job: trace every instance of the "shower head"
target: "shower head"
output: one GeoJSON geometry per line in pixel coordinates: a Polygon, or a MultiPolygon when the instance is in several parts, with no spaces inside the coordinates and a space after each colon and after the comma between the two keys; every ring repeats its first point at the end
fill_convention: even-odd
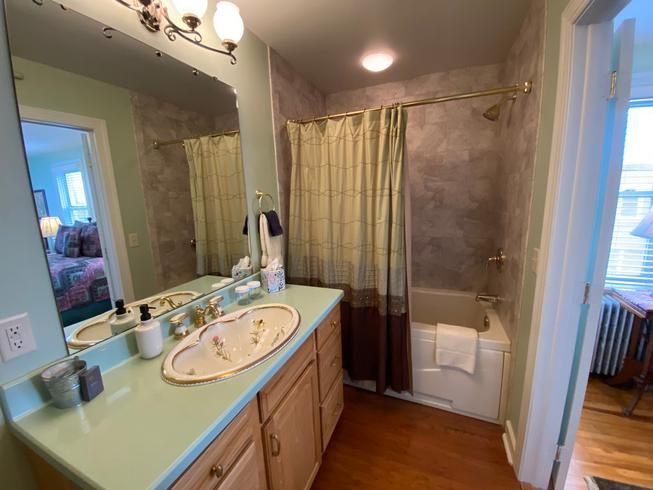
{"type": "Polygon", "coordinates": [[[495,122],[499,119],[501,112],[501,105],[508,101],[515,101],[517,97],[516,94],[508,97],[504,97],[496,104],[487,109],[483,114],[483,115],[487,120],[495,122]]]}
{"type": "Polygon", "coordinates": [[[483,113],[483,117],[484,117],[490,121],[494,121],[493,122],[498,120],[500,115],[500,104],[495,104],[489,108],[483,113]]]}

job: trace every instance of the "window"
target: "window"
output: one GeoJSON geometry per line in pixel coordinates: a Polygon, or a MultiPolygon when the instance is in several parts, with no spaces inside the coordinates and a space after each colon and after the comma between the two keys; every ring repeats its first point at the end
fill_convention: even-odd
{"type": "Polygon", "coordinates": [[[653,135],[653,99],[632,101],[629,109],[621,181],[607,274],[606,286],[629,290],[653,287],[653,240],[634,236],[630,233],[650,211],[653,206],[653,135]]]}
{"type": "Polygon", "coordinates": [[[81,170],[74,170],[62,173],[57,176],[57,182],[62,208],[65,214],[64,221],[71,224],[77,220],[86,222],[88,217],[90,216],[90,212],[85,191],[83,176],[81,170]]]}

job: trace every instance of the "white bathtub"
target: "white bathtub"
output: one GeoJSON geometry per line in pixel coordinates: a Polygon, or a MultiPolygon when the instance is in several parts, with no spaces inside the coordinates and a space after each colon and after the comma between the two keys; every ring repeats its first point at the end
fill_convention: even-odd
{"type": "Polygon", "coordinates": [[[411,334],[414,395],[400,396],[412,401],[498,423],[502,421],[506,397],[508,373],[510,362],[510,341],[496,312],[489,304],[476,302],[474,294],[455,291],[413,288],[411,292],[411,334]],[[438,322],[474,328],[479,331],[479,352],[474,376],[453,368],[441,368],[435,362],[435,330],[438,322]]]}

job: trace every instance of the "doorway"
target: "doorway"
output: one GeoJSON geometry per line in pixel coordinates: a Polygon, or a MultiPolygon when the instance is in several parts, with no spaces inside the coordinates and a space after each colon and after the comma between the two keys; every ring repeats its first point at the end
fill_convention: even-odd
{"type": "Polygon", "coordinates": [[[106,268],[102,244],[108,237],[101,237],[98,224],[94,187],[89,170],[93,165],[88,140],[91,135],[86,131],[75,128],[58,126],[42,122],[21,121],[21,127],[36,210],[45,250],[48,267],[58,311],[64,328],[105,312],[112,308],[110,271],[106,268]]]}
{"type": "Polygon", "coordinates": [[[636,431],[645,432],[640,425],[633,431],[618,394],[628,392],[628,365],[641,364],[642,344],[639,339],[647,330],[646,322],[635,323],[634,308],[628,309],[616,298],[625,291],[647,290],[653,293],[653,284],[648,277],[649,238],[643,230],[652,202],[649,194],[653,185],[645,179],[653,164],[640,159],[652,131],[643,139],[638,137],[642,119],[639,115],[652,96],[641,93],[641,80],[649,76],[637,55],[651,47],[637,36],[649,37],[650,1],[569,0],[562,16],[559,78],[547,199],[541,245],[542,259],[538,272],[532,320],[534,332],[529,347],[526,394],[521,406],[517,471],[520,479],[539,488],[622,488],[618,484],[651,486],[647,480],[633,478],[638,460],[636,431]],[[600,477],[614,481],[606,487],[600,477]],[[610,466],[612,473],[602,471],[610,466]]]}

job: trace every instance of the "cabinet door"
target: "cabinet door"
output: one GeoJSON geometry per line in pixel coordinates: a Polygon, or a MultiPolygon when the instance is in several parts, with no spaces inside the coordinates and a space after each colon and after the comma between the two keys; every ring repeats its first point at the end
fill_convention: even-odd
{"type": "Polygon", "coordinates": [[[266,488],[265,472],[262,469],[262,459],[260,456],[260,445],[252,441],[238,459],[224,479],[218,486],[218,490],[261,490],[266,488]]]}
{"type": "Polygon", "coordinates": [[[264,432],[269,483],[271,490],[302,490],[310,488],[321,461],[318,389],[317,369],[313,360],[274,412],[264,428],[264,432]]]}

